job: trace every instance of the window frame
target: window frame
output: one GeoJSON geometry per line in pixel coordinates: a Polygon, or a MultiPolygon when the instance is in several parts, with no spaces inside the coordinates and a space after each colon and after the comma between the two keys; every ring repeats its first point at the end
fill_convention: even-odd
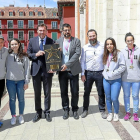
{"type": "Polygon", "coordinates": [[[7,31],[7,36],[8,40],[12,40],[10,39],[14,38],[14,31],[7,31]],[[11,38],[9,38],[9,32],[13,32],[13,37],[11,38]]]}
{"type": "Polygon", "coordinates": [[[20,31],[22,30],[18,31],[18,38],[19,40],[24,40],[24,31],[20,31]],[[19,32],[23,32],[23,38],[21,39],[19,37],[19,32]]]}
{"type": "Polygon", "coordinates": [[[29,30],[28,33],[28,40],[30,40],[29,36],[29,32],[33,32],[33,38],[34,36],[34,31],[33,30],[29,30]]]}
{"type": "Polygon", "coordinates": [[[12,21],[12,26],[13,24],[13,20],[7,20],[7,25],[8,29],[12,29],[13,29],[13,25],[11,28],[8,27],[8,22],[11,21],[12,21]]]}
{"type": "Polygon", "coordinates": [[[24,20],[18,20],[17,23],[19,29],[23,29],[24,27],[24,20]],[[19,23],[18,25],[19,21],[22,21],[23,23],[23,27],[19,27],[19,23]]]}
{"type": "Polygon", "coordinates": [[[28,28],[33,29],[34,27],[34,20],[28,20],[28,28]],[[29,21],[33,21],[33,27],[29,27],[29,21]]]}

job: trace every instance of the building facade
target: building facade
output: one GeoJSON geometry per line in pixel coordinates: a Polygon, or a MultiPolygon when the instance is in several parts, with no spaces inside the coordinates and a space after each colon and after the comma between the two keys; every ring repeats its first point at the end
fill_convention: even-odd
{"type": "Polygon", "coordinates": [[[134,35],[135,39],[135,44],[139,46],[140,46],[139,37],[140,39],[140,0],[75,0],[75,36],[81,39],[82,45],[86,44],[88,41],[87,36],[87,32],[89,29],[93,29],[97,30],[98,36],[98,40],[104,43],[105,39],[108,37],[113,37],[116,41],[118,48],[121,49],[125,47],[126,45],[124,39],[126,32],[130,32],[134,35]]]}
{"type": "Polygon", "coordinates": [[[75,0],[59,0],[57,1],[58,9],[58,14],[60,21],[60,28],[62,31],[62,25],[65,23],[67,23],[71,25],[72,32],[72,36],[75,36],[75,0]]]}
{"type": "Polygon", "coordinates": [[[37,7],[29,7],[29,5],[26,6],[28,7],[14,7],[14,5],[10,5],[9,7],[0,7],[0,34],[2,34],[4,36],[5,40],[5,46],[8,47],[9,47],[9,41],[13,38],[18,38],[21,42],[25,51],[27,51],[27,49],[30,38],[37,36],[37,28],[38,24],[43,23],[45,23],[46,24],[48,29],[47,31],[47,35],[53,39],[55,40],[60,37],[61,33],[60,32],[60,21],[57,15],[57,8],[53,8],[37,7]]]}

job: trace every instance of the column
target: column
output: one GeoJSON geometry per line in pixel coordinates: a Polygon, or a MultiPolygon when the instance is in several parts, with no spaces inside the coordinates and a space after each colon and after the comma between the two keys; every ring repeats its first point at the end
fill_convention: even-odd
{"type": "Polygon", "coordinates": [[[113,36],[116,41],[117,45],[117,46],[120,50],[124,48],[126,45],[124,39],[125,35],[129,30],[129,23],[128,25],[129,15],[130,15],[129,12],[129,0],[125,1],[127,0],[113,0],[113,36]]]}
{"type": "Polygon", "coordinates": [[[80,6],[80,35],[81,45],[83,48],[84,44],[84,10],[83,3],[81,3],[80,6]]]}

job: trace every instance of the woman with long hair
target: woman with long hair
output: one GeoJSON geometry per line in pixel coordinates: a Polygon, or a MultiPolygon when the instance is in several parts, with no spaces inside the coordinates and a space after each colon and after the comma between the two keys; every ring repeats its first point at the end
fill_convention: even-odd
{"type": "Polygon", "coordinates": [[[104,76],[103,82],[105,94],[106,96],[106,102],[108,113],[107,121],[112,121],[113,118],[113,121],[118,121],[119,119],[118,112],[119,114],[119,103],[118,99],[121,87],[121,75],[122,73],[125,69],[125,60],[123,55],[117,48],[115,40],[112,38],[110,37],[106,39],[104,46],[103,62],[104,66],[103,76],[104,76]],[[114,115],[113,117],[112,110],[112,104],[113,102],[114,110],[114,115]]]}
{"type": "Polygon", "coordinates": [[[16,123],[16,94],[18,99],[19,105],[19,122],[20,124],[24,123],[24,119],[23,116],[25,103],[24,98],[24,91],[28,88],[28,84],[30,80],[30,69],[29,60],[26,53],[23,52],[23,49],[21,43],[18,39],[15,38],[11,40],[9,44],[9,54],[7,58],[6,65],[7,72],[6,75],[6,84],[9,96],[9,104],[12,117],[11,121],[11,125],[15,125],[16,123]]]}
{"type": "Polygon", "coordinates": [[[140,78],[140,48],[137,47],[134,43],[134,37],[130,32],[125,35],[125,42],[127,45],[122,51],[124,55],[126,64],[126,69],[123,74],[122,77],[122,84],[124,95],[124,102],[126,114],[124,117],[124,120],[129,120],[131,116],[130,109],[130,94],[132,90],[133,106],[133,121],[139,121],[138,115],[139,105],[139,90],[140,84],[139,86],[140,78]]]}

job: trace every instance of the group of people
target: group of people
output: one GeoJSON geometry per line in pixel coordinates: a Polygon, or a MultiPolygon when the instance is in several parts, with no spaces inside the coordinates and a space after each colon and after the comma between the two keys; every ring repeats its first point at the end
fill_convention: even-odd
{"type": "MultiPolygon", "coordinates": [[[[48,44],[52,44],[56,43],[59,44],[62,57],[62,62],[61,71],[57,71],[60,88],[62,103],[63,111],[64,109],[63,119],[68,119],[70,109],[69,105],[68,88],[68,84],[70,80],[71,102],[71,106],[73,114],[74,119],[79,119],[78,109],[79,91],[79,75],[81,72],[81,79],[84,84],[83,109],[83,113],[81,115],[82,118],[86,117],[88,114],[90,95],[92,88],[93,83],[95,82],[99,98],[99,110],[103,119],[107,119],[107,121],[119,121],[119,99],[120,90],[122,85],[124,96],[124,104],[126,113],[123,120],[129,120],[131,116],[130,109],[130,94],[132,88],[133,106],[133,121],[139,121],[138,115],[139,105],[140,72],[140,49],[134,43],[134,36],[130,33],[125,34],[125,42],[127,46],[121,51],[117,49],[116,43],[114,39],[110,37],[106,39],[104,45],[100,43],[97,39],[97,33],[95,29],[90,29],[87,33],[89,43],[81,48],[81,44],[79,39],[71,36],[71,26],[65,22],[62,27],[62,34],[64,35],[54,42],[52,39],[47,36],[47,26],[43,24],[38,25],[37,30],[38,36],[30,39],[28,46],[27,53],[23,52],[22,46],[19,40],[15,38],[10,41],[8,50],[4,45],[4,37],[0,35],[0,105],[5,86],[5,78],[6,80],[6,84],[9,96],[9,104],[12,117],[11,121],[11,125],[16,125],[16,107],[15,105],[17,96],[19,104],[19,120],[18,118],[20,124],[24,123],[24,116],[23,118],[25,102],[24,97],[25,90],[28,88],[28,84],[32,75],[33,86],[34,90],[35,106],[36,113],[33,119],[33,123],[39,121],[42,117],[42,111],[44,112],[46,120],[49,122],[52,120],[50,114],[51,100],[51,96],[52,78],[54,73],[52,70],[46,71],[46,65],[43,45],[48,44]],[[44,96],[44,110],[42,110],[41,103],[41,92],[42,86],[43,84],[44,96]],[[108,111],[108,116],[105,112],[105,103],[108,111]],[[31,68],[31,72],[30,69],[30,60],[32,61],[31,68]],[[112,104],[114,108],[114,113],[112,113],[112,104]]],[[[0,122],[0,127],[2,126],[3,122],[0,122]]]]}

